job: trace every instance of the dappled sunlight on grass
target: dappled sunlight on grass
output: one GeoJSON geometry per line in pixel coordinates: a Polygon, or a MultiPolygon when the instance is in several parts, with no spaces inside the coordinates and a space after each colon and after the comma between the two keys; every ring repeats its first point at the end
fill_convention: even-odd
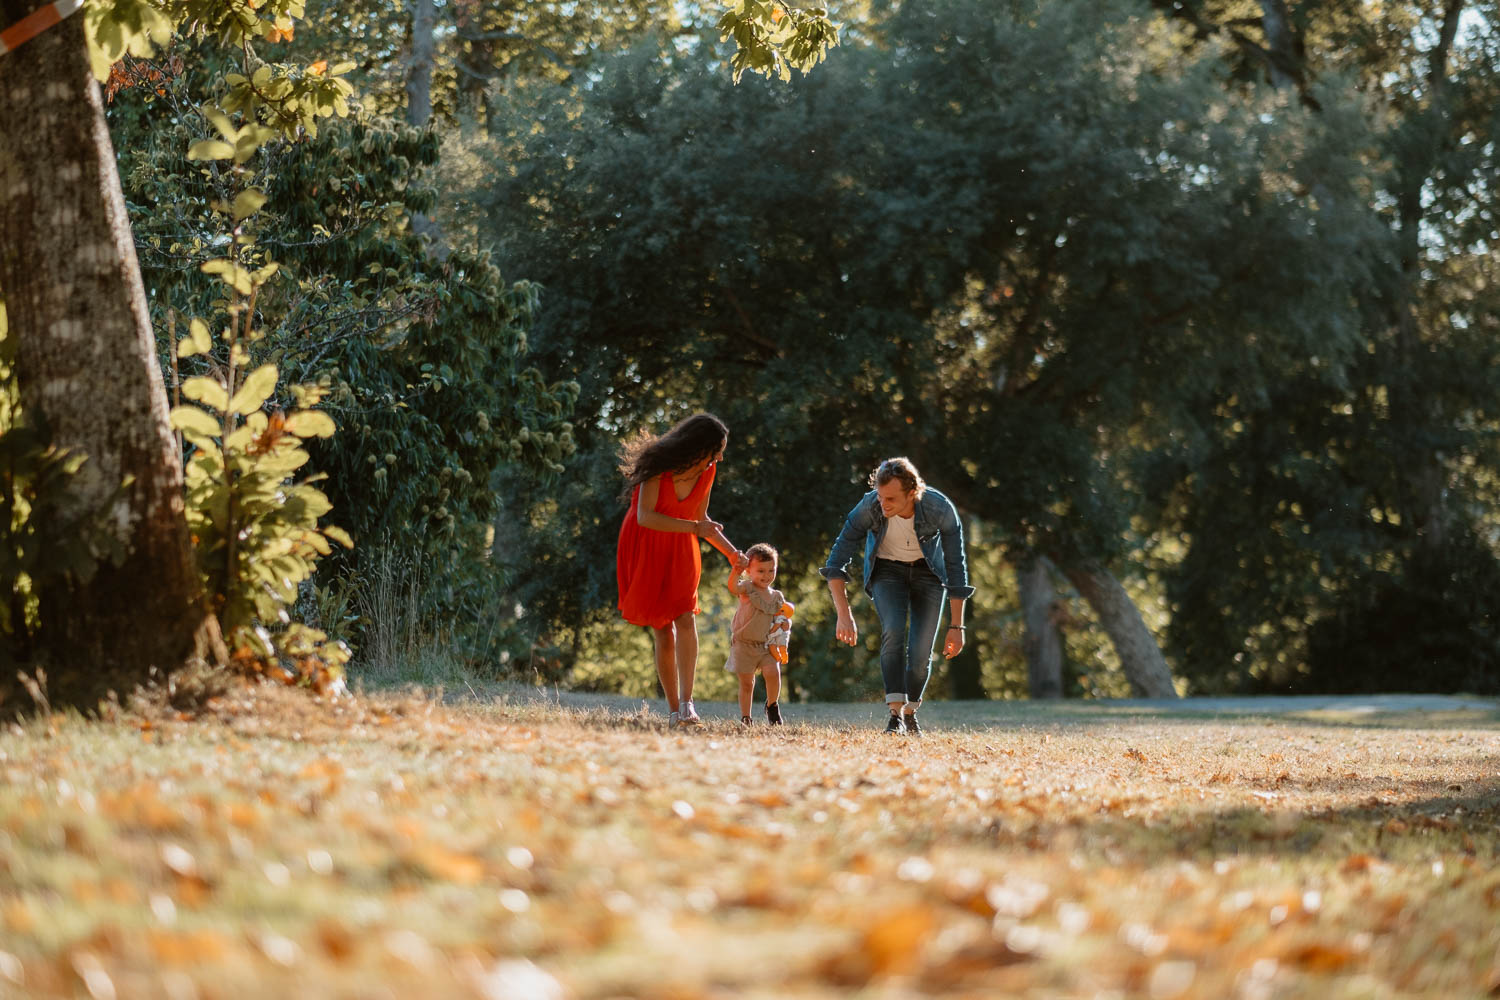
{"type": "Polygon", "coordinates": [[[974,995],[1207,997],[1478,996],[1500,983],[1500,724],[1481,716],[1456,727],[1325,724],[1257,716],[1144,715],[1070,705],[935,703],[922,709],[932,734],[918,741],[883,736],[880,705],[788,705],[789,727],[742,729],[728,704],[707,704],[705,731],[668,731],[660,705],[634,699],[478,690],[441,700],[414,693],[319,704],[294,691],[261,691],[221,700],[208,716],[37,719],[0,737],[0,986],[39,996],[466,996],[489,997],[974,995]]]}

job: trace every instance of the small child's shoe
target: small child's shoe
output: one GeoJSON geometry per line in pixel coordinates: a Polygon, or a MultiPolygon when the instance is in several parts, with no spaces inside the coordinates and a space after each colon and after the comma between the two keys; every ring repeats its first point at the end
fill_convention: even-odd
{"type": "Polygon", "coordinates": [[[775,726],[784,725],[779,706],[779,702],[767,704],[766,708],[768,725],[775,726]]]}
{"type": "Polygon", "coordinates": [[[698,728],[704,725],[695,708],[691,699],[682,702],[681,719],[681,725],[698,728]]]}
{"type": "Polygon", "coordinates": [[[681,723],[681,716],[680,712],[674,710],[669,713],[669,728],[677,728],[681,723]]]}
{"type": "Polygon", "coordinates": [[[751,716],[747,715],[743,715],[741,719],[743,726],[748,727],[752,726],[752,721],[751,716]]]}

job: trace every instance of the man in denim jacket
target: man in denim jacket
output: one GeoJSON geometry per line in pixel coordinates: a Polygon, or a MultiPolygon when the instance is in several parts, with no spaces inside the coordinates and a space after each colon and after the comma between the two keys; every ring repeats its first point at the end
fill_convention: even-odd
{"type": "Polygon", "coordinates": [[[880,662],[890,717],[885,732],[921,734],[916,716],[930,673],[930,664],[945,591],[948,597],[950,622],[943,649],[946,658],[957,656],[965,644],[964,606],[975,589],[969,585],[962,526],[951,500],[925,484],[908,458],[891,458],[881,463],[868,480],[873,488],[850,512],[820,572],[828,582],[837,617],[836,639],[852,646],[857,642],[857,631],[847,599],[848,566],[861,539],[865,542],[864,589],[874,602],[881,625],[880,662]]]}

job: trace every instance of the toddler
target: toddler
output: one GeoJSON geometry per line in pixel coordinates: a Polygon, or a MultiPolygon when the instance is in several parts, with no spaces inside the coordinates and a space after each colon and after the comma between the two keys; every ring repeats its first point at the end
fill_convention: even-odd
{"type": "Polygon", "coordinates": [[[749,725],[756,671],[761,673],[765,684],[768,725],[783,725],[779,704],[781,680],[780,663],[785,661],[785,651],[792,609],[781,592],[772,588],[777,573],[778,553],[770,544],[759,543],[746,550],[747,566],[733,568],[727,582],[728,589],[740,600],[731,627],[731,648],[725,669],[737,675],[739,683],[739,706],[743,724],[749,725]],[[774,632],[777,645],[768,644],[774,632]]]}

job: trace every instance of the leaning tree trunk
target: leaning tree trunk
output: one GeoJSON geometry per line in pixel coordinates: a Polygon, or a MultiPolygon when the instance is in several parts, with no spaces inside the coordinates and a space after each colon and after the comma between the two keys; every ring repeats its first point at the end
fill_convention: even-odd
{"type": "MultiPolygon", "coordinates": [[[[435,19],[435,0],[415,0],[412,5],[411,52],[405,88],[407,96],[407,122],[420,128],[428,127],[432,114],[431,89],[435,55],[434,23],[435,19]]],[[[424,212],[415,212],[411,224],[414,232],[425,240],[434,256],[441,260],[448,258],[449,249],[439,224],[424,212]]]]}
{"type": "Polygon", "coordinates": [[[1094,610],[1112,642],[1133,691],[1138,697],[1157,698],[1177,698],[1171,676],[1158,645],[1133,602],[1120,583],[1103,567],[1091,560],[1062,567],[1065,575],[1094,610]]]}
{"type": "MultiPolygon", "coordinates": [[[[42,523],[68,523],[77,511],[102,511],[123,561],[102,560],[91,579],[54,581],[41,588],[37,664],[46,668],[51,700],[90,708],[111,688],[124,693],[156,671],[168,673],[196,658],[224,658],[217,624],[207,609],[192,560],[183,509],[182,471],[173,436],[145,297],[98,86],[92,77],[84,37],[84,17],[78,14],[0,58],[0,282],[17,347],[16,370],[23,408],[44,422],[55,445],[87,456],[63,511],[35,511],[42,523]]],[[[25,0],[0,0],[0,15],[8,25],[29,11],[25,0]]],[[[14,678],[0,678],[12,691],[14,678]]]]}
{"type": "MultiPolygon", "coordinates": [[[[1390,390],[1391,415],[1421,432],[1431,429],[1440,434],[1447,422],[1440,396],[1422,379],[1426,359],[1436,348],[1424,338],[1419,313],[1427,270],[1421,239],[1429,207],[1423,202],[1444,147],[1452,143],[1449,60],[1466,4],[1461,0],[1445,0],[1439,36],[1429,53],[1425,109],[1411,109],[1406,127],[1414,131],[1396,165],[1396,208],[1400,223],[1396,238],[1400,264],[1399,286],[1391,296],[1400,378],[1390,390]]],[[[1412,525],[1418,550],[1432,556],[1446,547],[1457,519],[1445,489],[1449,471],[1440,453],[1424,447],[1404,463],[1407,494],[1404,523],[1412,525]]]]}
{"type": "Polygon", "coordinates": [[[431,116],[431,86],[435,52],[434,29],[434,0],[414,0],[412,5],[411,54],[406,83],[407,105],[407,122],[421,128],[427,124],[431,116]]]}
{"type": "Polygon", "coordinates": [[[1050,562],[1043,556],[1032,556],[1019,565],[1015,572],[1025,631],[1023,647],[1028,671],[1029,696],[1034,699],[1057,699],[1062,697],[1062,637],[1053,616],[1057,598],[1049,573],[1050,562]]]}

